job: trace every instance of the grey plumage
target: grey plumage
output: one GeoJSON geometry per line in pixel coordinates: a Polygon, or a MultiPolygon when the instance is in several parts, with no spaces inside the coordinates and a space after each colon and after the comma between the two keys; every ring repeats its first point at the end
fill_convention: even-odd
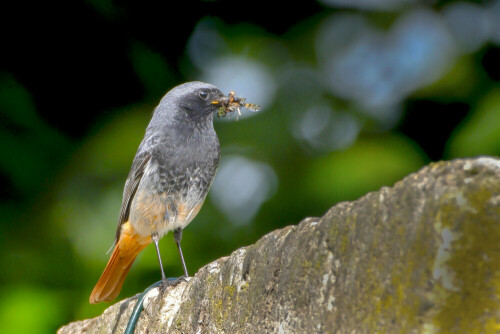
{"type": "Polygon", "coordinates": [[[213,126],[213,113],[217,108],[210,102],[223,96],[222,92],[214,86],[203,82],[188,82],[174,88],[164,96],[155,110],[146,131],[145,136],[138,149],[125,185],[122,204],[116,236],[116,242],[119,238],[122,224],[128,220],[140,235],[148,235],[157,233],[161,236],[171,230],[184,227],[192,220],[204,201],[217,169],[220,153],[219,142],[213,126]]]}

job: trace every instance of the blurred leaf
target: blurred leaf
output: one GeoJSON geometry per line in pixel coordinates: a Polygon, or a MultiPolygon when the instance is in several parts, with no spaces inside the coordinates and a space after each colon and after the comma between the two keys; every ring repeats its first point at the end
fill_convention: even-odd
{"type": "Polygon", "coordinates": [[[171,69],[159,53],[157,53],[150,49],[146,45],[136,42],[132,44],[130,55],[135,71],[144,87],[146,95],[156,97],[163,96],[166,92],[167,87],[171,87],[175,81],[171,69]]]}
{"type": "Polygon", "coordinates": [[[74,159],[72,167],[84,173],[100,177],[109,177],[116,176],[116,172],[127,174],[136,151],[144,135],[146,127],[152,114],[154,107],[153,105],[144,104],[139,106],[131,106],[117,110],[114,114],[114,117],[105,124],[100,126],[92,136],[85,142],[80,151],[75,153],[74,159]]]}
{"type": "Polygon", "coordinates": [[[500,89],[495,89],[482,98],[468,116],[457,128],[450,138],[447,145],[446,155],[448,158],[465,157],[480,155],[500,155],[500,89]]]}
{"type": "Polygon", "coordinates": [[[480,79],[478,76],[478,72],[473,57],[467,55],[459,58],[450,70],[449,70],[439,79],[435,82],[416,91],[413,95],[415,97],[428,98],[434,96],[445,96],[449,99],[458,98],[467,98],[477,85],[480,79]]]}
{"type": "Polygon", "coordinates": [[[409,173],[416,171],[423,166],[425,160],[424,155],[418,146],[405,137],[388,135],[381,137],[360,138],[353,147],[343,152],[334,152],[325,157],[313,161],[306,177],[307,187],[306,194],[327,205],[332,205],[336,202],[346,200],[354,200],[370,191],[374,191],[383,186],[389,186],[409,173]]]}
{"type": "Polygon", "coordinates": [[[68,140],[38,117],[35,106],[28,91],[11,76],[0,73],[0,150],[3,154],[0,160],[0,173],[5,173],[18,191],[22,192],[27,196],[35,196],[42,183],[46,181],[60,168],[57,162],[62,161],[69,146],[68,140]]]}
{"type": "Polygon", "coordinates": [[[0,73],[0,117],[7,117],[9,121],[14,123],[18,126],[30,128],[34,128],[39,120],[36,114],[36,109],[30,95],[27,90],[10,75],[4,73],[0,73]]]}
{"type": "Polygon", "coordinates": [[[112,2],[114,1],[112,0],[86,0],[84,1],[91,5],[94,9],[95,10],[105,17],[109,19],[113,19],[119,17],[120,14],[122,14],[121,10],[122,9],[112,2]]]}
{"type": "Polygon", "coordinates": [[[8,291],[4,290],[1,294],[0,303],[0,333],[15,333],[19,334],[26,333],[30,334],[41,333],[53,333],[61,325],[59,322],[62,317],[64,307],[56,294],[46,289],[41,289],[28,286],[19,286],[15,287],[10,287],[8,291]]]}

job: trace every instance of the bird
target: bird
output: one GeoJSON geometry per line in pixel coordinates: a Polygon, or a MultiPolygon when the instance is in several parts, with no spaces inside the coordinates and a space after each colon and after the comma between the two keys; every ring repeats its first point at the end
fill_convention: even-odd
{"type": "Polygon", "coordinates": [[[220,107],[218,102],[224,95],[218,88],[211,84],[198,81],[182,83],[168,91],[155,109],[142,141],[133,160],[131,168],[125,183],[113,249],[107,265],[90,295],[89,300],[91,304],[111,301],[117,297],[123,285],[125,278],[138,254],[152,242],[155,246],[163,282],[175,285],[180,279],[189,276],[181,248],[182,231],[191,222],[201,209],[217,170],[220,156],[220,144],[213,125],[213,114],[220,107]],[[185,275],[172,283],[165,278],[158,242],[168,231],[173,231],[174,240],[177,246],[185,275]]]}

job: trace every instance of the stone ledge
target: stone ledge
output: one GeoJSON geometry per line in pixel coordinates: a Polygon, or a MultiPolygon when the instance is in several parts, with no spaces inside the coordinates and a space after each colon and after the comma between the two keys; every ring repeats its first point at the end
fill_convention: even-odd
{"type": "MultiPolygon", "coordinates": [[[[368,194],[356,201],[338,203],[321,218],[308,218],[296,226],[289,226],[266,235],[253,245],[238,249],[229,256],[217,260],[205,266],[189,281],[162,292],[154,289],[145,303],[145,308],[137,324],[136,333],[398,333],[444,333],[486,333],[499,331],[500,325],[500,159],[484,157],[476,159],[467,159],[433,163],[389,187],[368,194]]],[[[123,333],[136,299],[127,299],[110,307],[100,316],[93,319],[75,322],[61,328],[58,334],[81,333],[123,333]]]]}

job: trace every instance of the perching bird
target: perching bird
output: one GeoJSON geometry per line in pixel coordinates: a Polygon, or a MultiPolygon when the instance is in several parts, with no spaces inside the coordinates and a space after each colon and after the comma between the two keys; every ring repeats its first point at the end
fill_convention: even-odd
{"type": "Polygon", "coordinates": [[[213,114],[218,108],[218,99],[223,98],[223,93],[213,85],[201,82],[188,82],[174,88],[167,93],[156,108],[132,164],[125,186],[113,252],[106,267],[89,298],[90,304],[113,300],[119,294],[125,278],[138,254],[153,241],[158,257],[162,274],[162,279],[166,282],[158,245],[158,240],[169,231],[173,231],[184,270],[184,276],[188,276],[180,244],[183,229],[190,223],[200,210],[214,178],[218,165],[220,153],[219,142],[213,126],[213,114]]]}

